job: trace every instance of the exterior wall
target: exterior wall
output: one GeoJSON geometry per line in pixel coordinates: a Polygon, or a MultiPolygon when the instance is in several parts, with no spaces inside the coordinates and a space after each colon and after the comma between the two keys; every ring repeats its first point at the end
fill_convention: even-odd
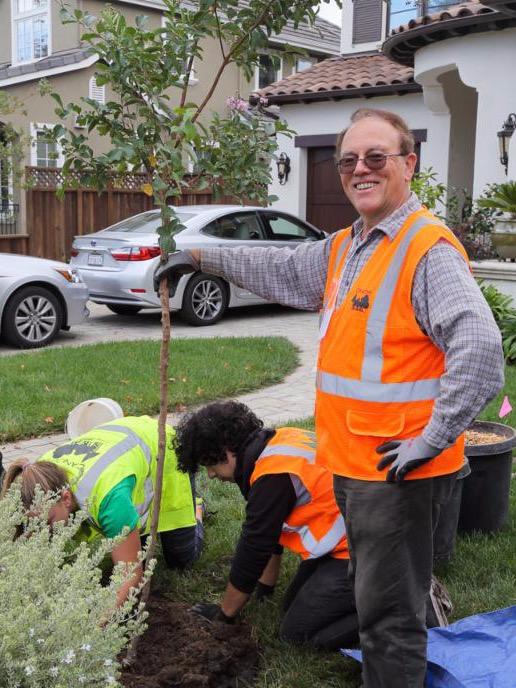
{"type": "MultiPolygon", "coordinates": [[[[356,52],[361,52],[374,50],[378,49],[386,34],[388,11],[388,3],[384,0],[380,0],[382,5],[381,18],[381,27],[379,27],[379,35],[378,39],[367,42],[354,42],[354,27],[358,29],[358,35],[360,35],[360,30],[354,21],[354,9],[358,2],[367,2],[367,0],[342,0],[341,39],[341,54],[350,54],[356,52]]],[[[371,7],[372,12],[375,9],[371,7]]]]}
{"type": "MultiPolygon", "coordinates": [[[[80,33],[78,27],[73,24],[68,24],[64,25],[61,21],[59,13],[60,9],[58,3],[50,1],[51,11],[51,54],[70,50],[78,47],[80,40],[80,33]]],[[[80,0],[69,0],[66,4],[69,9],[73,12],[78,6],[80,0]]]]}
{"type": "MultiPolygon", "coordinates": [[[[411,129],[428,129],[427,142],[421,143],[421,167],[428,167],[430,163],[436,163],[431,153],[441,132],[439,126],[432,127],[433,122],[424,105],[421,94],[412,94],[404,96],[379,97],[372,99],[353,99],[337,101],[323,101],[310,104],[295,104],[282,106],[281,115],[298,136],[311,135],[336,134],[346,127],[353,112],[360,107],[364,107],[390,110],[404,117],[411,129]]],[[[306,218],[307,149],[296,148],[294,140],[282,135],[278,139],[278,154],[283,151],[288,155],[291,161],[291,172],[286,185],[279,185],[277,180],[276,165],[273,160],[272,167],[273,182],[269,188],[269,193],[278,196],[278,201],[273,205],[280,209],[291,212],[302,218],[306,218]]]]}
{"type": "Polygon", "coordinates": [[[516,93],[516,70],[510,68],[516,61],[516,29],[512,28],[493,32],[478,33],[440,41],[421,49],[416,53],[415,64],[415,77],[418,82],[425,81],[430,84],[434,77],[457,68],[462,83],[476,90],[478,94],[478,105],[476,129],[476,144],[474,170],[473,193],[475,197],[480,195],[488,183],[504,182],[507,178],[499,161],[498,143],[496,134],[508,114],[514,111],[514,93],[516,93]]]}
{"type": "Polygon", "coordinates": [[[12,40],[11,31],[11,0],[0,0],[0,27],[4,27],[2,31],[2,37],[0,41],[0,64],[11,63],[11,38],[12,40]]]}
{"type": "Polygon", "coordinates": [[[473,189],[475,155],[477,108],[477,94],[475,90],[464,85],[461,81],[457,70],[453,70],[441,76],[439,80],[443,86],[445,99],[450,111],[450,124],[449,159],[448,166],[448,189],[466,189],[470,195],[473,189]]]}

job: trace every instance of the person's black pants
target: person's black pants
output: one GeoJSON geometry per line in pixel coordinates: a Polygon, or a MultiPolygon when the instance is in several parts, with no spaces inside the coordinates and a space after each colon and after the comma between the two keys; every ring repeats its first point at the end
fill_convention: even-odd
{"type": "Polygon", "coordinates": [[[455,474],[431,479],[407,480],[401,483],[371,482],[334,476],[334,489],[337,502],[345,519],[351,556],[350,575],[353,582],[359,623],[360,641],[363,657],[363,679],[365,688],[423,688],[426,670],[426,640],[425,610],[431,582],[433,550],[432,542],[433,528],[437,521],[440,506],[448,501],[456,478],[455,474]]]}
{"type": "Polygon", "coordinates": [[[348,559],[337,559],[327,556],[320,558],[303,561],[285,594],[284,605],[285,614],[280,629],[280,635],[283,639],[294,642],[306,642],[316,647],[333,650],[358,643],[358,622],[355,608],[354,597],[348,573],[348,559]]]}
{"type": "MultiPolygon", "coordinates": [[[[195,525],[185,527],[159,533],[163,557],[167,567],[174,569],[182,569],[194,563],[200,556],[202,550],[204,535],[204,529],[202,521],[198,520],[195,525]]],[[[194,509],[194,513],[196,508],[196,500],[195,477],[191,474],[190,479],[194,509]]],[[[143,547],[148,536],[144,536],[141,538],[143,547]]]]}

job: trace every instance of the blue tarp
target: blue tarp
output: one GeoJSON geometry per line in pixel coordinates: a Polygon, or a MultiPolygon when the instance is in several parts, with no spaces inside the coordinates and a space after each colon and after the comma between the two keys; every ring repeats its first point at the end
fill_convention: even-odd
{"type": "MultiPolygon", "coordinates": [[[[428,667],[426,688],[516,688],[516,606],[464,618],[445,628],[430,629],[428,633],[428,667]]],[[[357,650],[341,650],[344,655],[361,661],[361,652],[357,650]]]]}

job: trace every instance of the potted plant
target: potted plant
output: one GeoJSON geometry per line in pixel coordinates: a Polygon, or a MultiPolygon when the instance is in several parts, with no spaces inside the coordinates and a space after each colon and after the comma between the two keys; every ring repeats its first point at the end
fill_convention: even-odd
{"type": "Polygon", "coordinates": [[[496,249],[499,256],[504,259],[508,258],[512,261],[516,260],[516,181],[510,181],[508,182],[492,186],[492,192],[490,196],[478,200],[478,206],[496,211],[497,215],[492,233],[492,242],[496,249]]]}

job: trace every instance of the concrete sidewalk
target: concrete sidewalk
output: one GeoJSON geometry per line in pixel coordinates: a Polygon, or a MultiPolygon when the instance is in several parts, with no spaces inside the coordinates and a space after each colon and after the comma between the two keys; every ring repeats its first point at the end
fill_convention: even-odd
{"type": "MultiPolygon", "coordinates": [[[[211,327],[195,328],[173,320],[171,336],[184,338],[241,336],[286,336],[296,345],[300,353],[300,366],[280,384],[269,387],[241,396],[239,400],[246,404],[267,424],[276,424],[313,415],[315,388],[314,384],[318,337],[317,329],[318,315],[274,306],[245,309],[244,313],[231,312],[219,323],[211,327]]],[[[112,314],[106,308],[93,304],[91,308],[92,314],[89,321],[60,336],[52,346],[77,346],[94,342],[145,339],[159,339],[161,335],[159,312],[141,313],[137,316],[123,317],[112,314]]],[[[34,460],[47,451],[68,441],[67,435],[62,433],[1,445],[4,467],[17,458],[24,457],[34,460]]],[[[0,355],[15,355],[15,351],[2,347],[0,355]]],[[[177,419],[177,414],[171,414],[168,420],[172,425],[177,419]]]]}

